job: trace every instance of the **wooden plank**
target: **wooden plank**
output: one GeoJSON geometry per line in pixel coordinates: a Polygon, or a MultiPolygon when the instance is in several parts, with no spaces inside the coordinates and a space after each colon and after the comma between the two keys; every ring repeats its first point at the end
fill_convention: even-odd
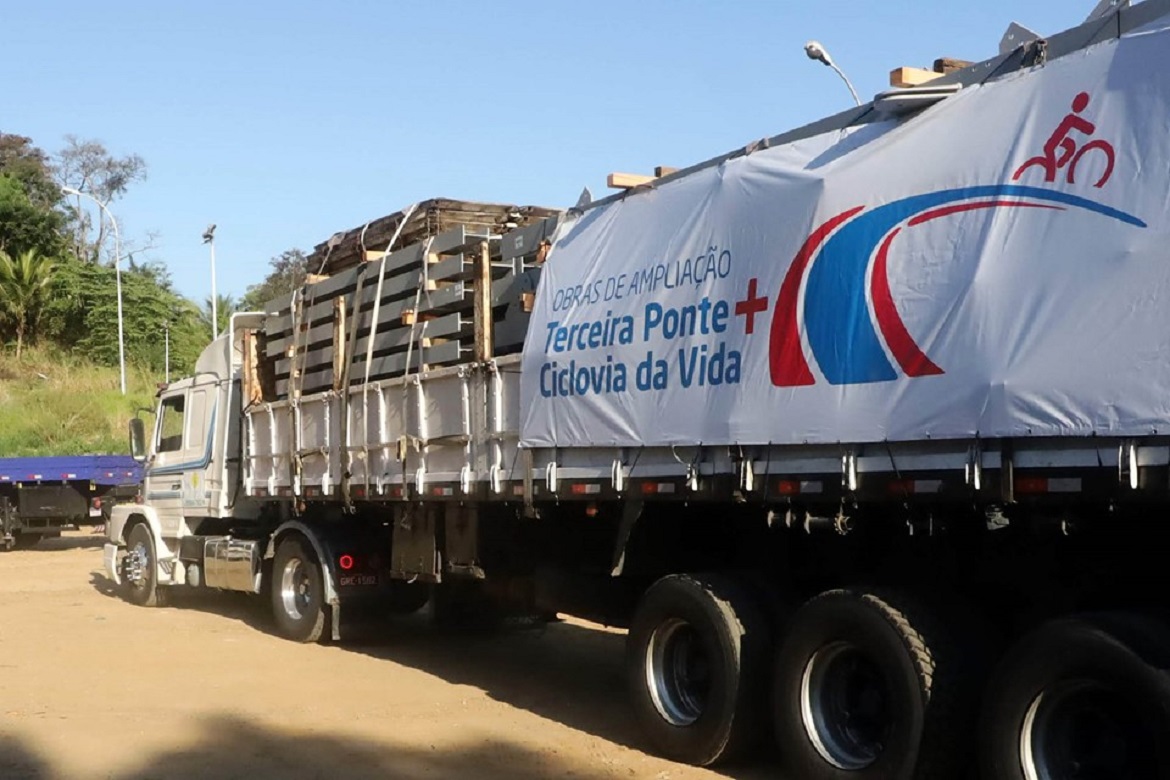
{"type": "Polygon", "coordinates": [[[655,177],[660,178],[677,172],[680,168],[667,166],[657,166],[654,170],[655,177]]]}
{"type": "Polygon", "coordinates": [[[612,172],[607,177],[607,187],[614,189],[628,189],[644,185],[653,182],[655,177],[646,175],[616,172],[612,172]]]}
{"type": "MultiPolygon", "coordinates": [[[[347,309],[344,297],[336,297],[334,301],[334,319],[333,342],[331,353],[334,376],[336,377],[334,389],[340,389],[340,381],[346,360],[346,343],[347,339],[346,320],[347,309]]],[[[302,365],[302,371],[308,371],[308,365],[302,365]]]]}
{"type": "Polygon", "coordinates": [[[899,88],[907,88],[921,85],[938,78],[941,74],[925,69],[910,67],[899,67],[890,72],[889,82],[892,87],[899,88]]]}
{"type": "Polygon", "coordinates": [[[264,393],[260,379],[258,337],[257,332],[249,329],[243,331],[243,395],[246,407],[264,401],[264,393]]]}
{"type": "Polygon", "coordinates": [[[518,206],[502,204],[489,204],[437,198],[420,203],[408,219],[402,210],[336,234],[327,241],[317,245],[309,259],[311,266],[332,274],[361,263],[363,250],[385,250],[400,223],[404,223],[397,242],[399,246],[408,246],[431,236],[435,236],[457,225],[462,225],[488,233],[499,234],[505,232],[507,223],[526,225],[552,215],[559,214],[558,210],[532,206],[518,206]]]}
{"type": "Polygon", "coordinates": [[[475,326],[474,349],[474,359],[479,362],[491,360],[493,355],[492,273],[490,243],[485,240],[481,245],[476,265],[476,274],[474,282],[474,322],[475,326]]]}
{"type": "Polygon", "coordinates": [[[962,60],[953,58],[943,57],[935,60],[933,64],[933,70],[937,73],[946,74],[969,67],[973,64],[971,61],[962,60]]]}

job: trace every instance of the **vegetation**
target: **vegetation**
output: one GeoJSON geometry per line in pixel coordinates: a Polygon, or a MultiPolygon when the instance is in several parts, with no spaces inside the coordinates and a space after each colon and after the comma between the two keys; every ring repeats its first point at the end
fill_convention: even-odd
{"type": "Polygon", "coordinates": [[[83,358],[61,353],[58,349],[29,348],[19,360],[12,354],[0,354],[0,457],[128,452],[127,423],[138,409],[153,406],[157,375],[136,366],[128,368],[126,397],[121,394],[118,368],[98,365],[83,358]]]}
{"type": "MultiPolygon", "coordinates": [[[[126,422],[138,408],[151,405],[157,384],[169,370],[172,377],[188,374],[212,335],[210,298],[201,305],[175,291],[165,264],[154,260],[135,262],[135,255],[148,257],[151,247],[123,239],[120,258],[111,236],[107,214],[128,190],[147,176],[147,164],[139,155],[114,156],[101,142],[66,136],[64,149],[50,156],[25,136],[0,132],[0,457],[36,454],[70,454],[126,451],[126,422]],[[122,290],[122,317],[128,393],[122,396],[119,376],[118,285],[122,290]]],[[[303,252],[292,249],[271,260],[272,272],[262,283],[251,286],[241,302],[219,295],[216,313],[220,332],[226,330],[231,314],[241,308],[255,309],[303,284],[307,262],[303,252]]]]}

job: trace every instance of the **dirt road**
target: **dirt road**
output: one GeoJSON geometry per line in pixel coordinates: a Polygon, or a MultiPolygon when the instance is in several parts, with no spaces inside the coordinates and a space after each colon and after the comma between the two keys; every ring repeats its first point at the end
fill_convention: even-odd
{"type": "Polygon", "coordinates": [[[118,600],[101,569],[100,539],[74,534],[27,551],[0,553],[0,778],[145,780],[149,778],[473,778],[518,780],[551,777],[681,780],[724,777],[763,778],[771,775],[763,765],[726,775],[673,764],[647,754],[624,697],[621,662],[623,635],[570,621],[536,630],[470,636],[438,632],[419,618],[357,646],[298,645],[272,636],[260,601],[230,594],[184,600],[180,608],[140,609],[118,600]]]}

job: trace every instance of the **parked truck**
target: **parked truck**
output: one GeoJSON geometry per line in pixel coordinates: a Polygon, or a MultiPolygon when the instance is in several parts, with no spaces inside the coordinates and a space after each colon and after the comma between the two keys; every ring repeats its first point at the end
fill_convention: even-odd
{"type": "Polygon", "coordinates": [[[911,89],[882,93],[872,103],[563,213],[432,201],[333,237],[315,255],[328,274],[257,313],[233,314],[230,329],[206,349],[193,375],[161,390],[153,432],[132,424],[132,449],[144,459],[143,503],[114,508],[104,562],[129,602],[158,606],[175,589],[207,588],[258,593],[270,601],[277,633],[298,641],[341,639],[351,615],[413,611],[431,599],[437,615],[562,612],[627,627],[630,699],[650,745],[670,758],[703,766],[736,758],[771,739],[784,778],[961,778],[1026,779],[1170,778],[1170,645],[1166,567],[1170,522],[1170,1],[1147,0],[911,89]]]}
{"type": "Polygon", "coordinates": [[[142,471],[139,463],[128,455],[89,455],[13,458],[0,458],[0,550],[32,547],[44,538],[60,536],[62,529],[79,525],[103,526],[116,503],[135,500],[142,471]]]}

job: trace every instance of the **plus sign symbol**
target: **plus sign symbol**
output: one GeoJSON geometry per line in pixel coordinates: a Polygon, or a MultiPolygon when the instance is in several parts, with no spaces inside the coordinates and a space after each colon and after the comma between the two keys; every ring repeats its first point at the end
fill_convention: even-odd
{"type": "Polygon", "coordinates": [[[737,302],[735,306],[735,316],[745,316],[745,334],[753,334],[756,315],[761,314],[768,309],[769,301],[768,297],[758,295],[757,290],[758,281],[756,277],[749,280],[746,298],[737,302]]]}

